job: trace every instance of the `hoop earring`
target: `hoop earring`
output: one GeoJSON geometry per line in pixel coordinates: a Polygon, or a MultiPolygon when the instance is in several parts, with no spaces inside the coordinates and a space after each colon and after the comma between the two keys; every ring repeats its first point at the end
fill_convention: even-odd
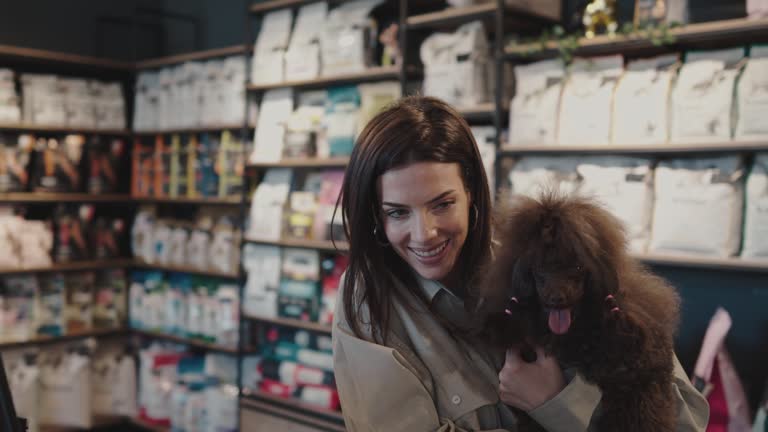
{"type": "Polygon", "coordinates": [[[473,231],[477,228],[479,217],[479,210],[475,203],[474,205],[473,203],[472,207],[474,211],[474,222],[471,231],[473,231]]]}
{"type": "Polygon", "coordinates": [[[378,244],[383,247],[387,247],[391,244],[387,241],[381,241],[378,235],[378,225],[376,225],[373,230],[373,234],[375,239],[377,243],[378,244]]]}

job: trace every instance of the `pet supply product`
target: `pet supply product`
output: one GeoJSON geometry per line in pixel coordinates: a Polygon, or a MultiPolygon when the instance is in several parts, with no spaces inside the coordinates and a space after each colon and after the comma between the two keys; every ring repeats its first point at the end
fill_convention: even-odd
{"type": "Polygon", "coordinates": [[[200,139],[195,149],[193,148],[196,152],[194,161],[195,167],[190,173],[194,172],[195,185],[193,191],[187,194],[194,197],[216,197],[218,194],[218,173],[216,169],[216,160],[220,145],[219,139],[212,134],[206,133],[200,134],[200,139]]]}
{"type": "Polygon", "coordinates": [[[174,334],[184,336],[189,325],[189,318],[188,297],[190,293],[192,285],[192,280],[188,274],[178,273],[170,273],[168,276],[168,288],[166,292],[166,298],[164,303],[166,308],[164,320],[164,331],[170,334],[174,334]]]}
{"type": "Polygon", "coordinates": [[[768,128],[764,120],[768,115],[768,45],[751,47],[749,60],[737,84],[737,105],[738,117],[736,123],[735,140],[765,140],[768,136],[768,128]]]}
{"type": "MultiPolygon", "coordinates": [[[[245,56],[232,56],[224,59],[221,69],[221,75],[219,80],[218,91],[214,94],[217,98],[217,103],[213,105],[219,107],[220,124],[233,125],[239,125],[244,124],[246,112],[246,104],[250,104],[249,109],[252,115],[258,110],[253,105],[254,97],[249,97],[243,84],[247,79],[246,75],[247,59],[245,56]]],[[[252,126],[256,122],[248,118],[248,124],[252,126]]]]}
{"type": "Polygon", "coordinates": [[[139,351],[139,417],[155,426],[168,427],[170,424],[171,392],[173,385],[177,380],[177,367],[184,354],[157,349],[150,346],[150,349],[139,351]]]}
{"type": "Polygon", "coordinates": [[[70,127],[75,128],[96,128],[96,120],[95,101],[91,94],[91,90],[87,81],[82,79],[59,77],[58,82],[64,98],[65,110],[65,124],[70,127]]]}
{"type": "Polygon", "coordinates": [[[285,138],[285,124],[293,110],[293,94],[291,88],[282,88],[265,91],[259,111],[254,140],[254,147],[249,159],[250,163],[267,162],[275,162],[280,160],[283,153],[283,145],[285,138]]]}
{"type": "Polygon", "coordinates": [[[95,127],[99,129],[112,129],[121,130],[126,128],[126,115],[125,100],[121,84],[117,82],[106,82],[90,81],[89,86],[93,99],[95,122],[95,127]]]}
{"type": "Polygon", "coordinates": [[[10,276],[0,279],[0,341],[23,341],[33,338],[35,334],[35,297],[38,291],[38,282],[34,276],[10,276]]]}
{"type": "Polygon", "coordinates": [[[231,198],[240,197],[243,191],[244,185],[245,161],[245,144],[240,140],[234,137],[230,131],[224,130],[221,135],[219,151],[217,157],[216,168],[219,179],[218,197],[223,198],[231,198]]]}
{"type": "Polygon", "coordinates": [[[747,258],[768,258],[768,221],[768,153],[759,153],[755,157],[752,169],[747,178],[745,200],[746,198],[743,242],[742,257],[747,258]]]}
{"type": "Polygon", "coordinates": [[[284,80],[285,72],[284,58],[291,32],[291,27],[293,18],[291,9],[283,9],[268,13],[264,17],[259,34],[255,43],[251,79],[251,84],[271,84],[278,83],[284,80]]]}
{"type": "Polygon", "coordinates": [[[312,237],[317,240],[330,240],[341,241],[345,239],[341,222],[341,217],[340,212],[336,212],[336,218],[333,217],[336,209],[336,202],[341,190],[343,182],[344,172],[340,170],[329,170],[322,173],[321,184],[317,200],[317,209],[312,230],[312,237]]]}
{"type": "Polygon", "coordinates": [[[9,387],[17,415],[27,420],[28,432],[39,432],[40,428],[39,422],[40,414],[40,390],[38,382],[40,373],[39,364],[39,355],[36,349],[26,349],[22,350],[2,350],[2,360],[5,367],[9,387]]]}
{"type": "Polygon", "coordinates": [[[188,143],[182,144],[182,138],[178,133],[171,136],[170,150],[169,177],[169,197],[185,197],[189,195],[188,186],[190,182],[188,176],[193,175],[189,170],[189,161],[190,151],[188,143]]]}
{"type": "Polygon", "coordinates": [[[460,107],[471,107],[490,101],[490,90],[489,86],[490,62],[489,45],[484,27],[480,20],[460,26],[454,33],[435,33],[425,39],[420,48],[420,55],[424,68],[424,79],[423,90],[425,95],[440,98],[450,104],[460,107]]]}
{"type": "Polygon", "coordinates": [[[239,300],[238,295],[239,289],[238,285],[226,284],[219,284],[214,300],[216,303],[216,315],[215,342],[221,345],[236,348],[239,340],[239,300]]]}
{"type": "Polygon", "coordinates": [[[21,119],[20,99],[16,91],[14,72],[9,69],[0,68],[0,123],[19,123],[21,119]]]}
{"type": "Polygon", "coordinates": [[[248,238],[264,240],[280,240],[281,230],[283,218],[283,208],[288,198],[291,187],[293,174],[291,169],[283,168],[272,168],[267,171],[264,178],[257,188],[252,197],[249,217],[248,232],[248,238]]]}
{"type": "Polygon", "coordinates": [[[209,266],[218,272],[232,274],[236,274],[238,269],[239,255],[239,231],[236,225],[236,220],[230,216],[219,216],[212,230],[212,237],[210,245],[209,266]]]}
{"type": "Polygon", "coordinates": [[[36,334],[42,336],[58,337],[63,335],[65,331],[65,311],[66,301],[65,278],[63,274],[59,273],[54,273],[45,276],[41,276],[39,280],[39,291],[35,303],[35,309],[34,313],[36,334]]]}
{"type": "Polygon", "coordinates": [[[278,292],[278,315],[285,317],[308,321],[317,322],[322,294],[320,288],[320,259],[318,251],[303,249],[287,248],[283,250],[282,265],[282,276],[278,292]]]}
{"type": "Polygon", "coordinates": [[[726,50],[691,52],[687,53],[672,95],[671,104],[671,128],[670,141],[677,143],[705,143],[730,141],[733,125],[733,98],[736,78],[743,64],[744,48],[735,48],[726,50]]]}
{"type": "Polygon", "coordinates": [[[322,260],[322,295],[321,308],[319,322],[330,325],[332,324],[341,278],[349,263],[349,258],[345,255],[337,255],[333,257],[328,257],[322,260]]]}
{"type": "Polygon", "coordinates": [[[295,191],[290,193],[288,206],[286,210],[285,222],[284,227],[285,237],[291,239],[307,239],[311,238],[312,228],[317,210],[317,198],[315,194],[311,192],[301,191],[295,191]]]}
{"type": "Polygon", "coordinates": [[[34,190],[42,192],[79,192],[82,184],[81,165],[85,141],[84,135],[68,135],[61,141],[51,138],[37,140],[36,149],[37,155],[34,170],[34,190]]]}
{"type": "Polygon", "coordinates": [[[92,194],[102,194],[119,192],[120,187],[124,180],[123,163],[127,150],[125,141],[121,139],[114,139],[106,143],[99,137],[92,137],[89,143],[88,150],[89,166],[88,191],[92,194]]]}
{"type": "Polygon", "coordinates": [[[321,64],[320,49],[320,40],[328,11],[328,4],[324,2],[317,2],[300,7],[288,49],[285,54],[285,81],[307,80],[314,79],[320,76],[321,64]]]}
{"type": "Polygon", "coordinates": [[[570,65],[570,75],[564,87],[561,102],[558,133],[558,144],[563,145],[596,145],[607,144],[611,143],[612,113],[612,106],[614,91],[619,80],[623,73],[623,59],[621,55],[591,58],[578,58],[570,65]]]}
{"type": "Polygon", "coordinates": [[[205,400],[203,404],[205,408],[206,420],[209,430],[225,432],[233,432],[237,431],[238,407],[239,403],[238,394],[238,388],[230,384],[223,383],[216,385],[210,385],[205,388],[204,393],[205,400]]]}
{"type": "Polygon", "coordinates": [[[276,246],[249,244],[245,246],[242,265],[248,275],[244,292],[243,309],[250,315],[268,318],[277,317],[277,293],[280,282],[281,254],[280,248],[276,246]]]}
{"type": "Polygon", "coordinates": [[[340,409],[340,402],[338,392],[334,387],[324,386],[305,385],[296,390],[296,395],[299,400],[310,405],[320,407],[318,408],[335,411],[340,409]]]}
{"type": "Polygon", "coordinates": [[[133,225],[131,229],[131,249],[134,256],[142,261],[149,263],[155,262],[156,256],[154,246],[155,245],[154,236],[155,226],[157,223],[154,210],[154,207],[142,206],[135,216],[133,225]]]}
{"type": "Polygon", "coordinates": [[[380,0],[357,0],[344,3],[330,10],[324,23],[320,37],[321,56],[321,76],[330,76],[360,72],[373,65],[374,52],[376,47],[378,30],[377,22],[369,16],[373,10],[383,2],[380,0]]]}
{"type": "Polygon", "coordinates": [[[329,148],[329,156],[334,157],[343,156],[347,156],[351,154],[356,136],[360,131],[357,129],[360,112],[360,95],[356,86],[346,86],[344,87],[335,87],[328,90],[328,99],[324,122],[325,121],[327,137],[329,148]]]}
{"type": "Polygon", "coordinates": [[[356,130],[362,131],[371,119],[386,107],[394,102],[401,97],[401,88],[399,83],[394,81],[367,84],[360,84],[357,86],[360,97],[360,111],[359,124],[356,130]]]}
{"type": "Polygon", "coordinates": [[[301,93],[299,107],[291,114],[286,123],[286,128],[284,138],[283,157],[288,158],[328,157],[328,150],[323,154],[319,151],[320,141],[325,140],[325,133],[323,126],[327,96],[327,91],[322,90],[301,93]]]}
{"type": "Polygon", "coordinates": [[[25,134],[19,134],[16,145],[12,144],[8,136],[0,134],[0,193],[13,192],[22,192],[26,191],[29,184],[29,176],[27,170],[29,163],[34,141],[33,136],[25,134]]]}
{"type": "Polygon", "coordinates": [[[557,143],[557,128],[561,97],[565,76],[565,69],[561,60],[548,60],[525,65],[517,65],[514,69],[516,88],[515,95],[510,104],[510,126],[509,145],[548,145],[557,143]]]}
{"type": "Polygon", "coordinates": [[[662,144],[668,142],[669,124],[669,97],[679,64],[677,55],[668,55],[649,59],[631,61],[616,88],[613,106],[613,113],[612,142],[617,145],[662,144]]]}
{"type": "Polygon", "coordinates": [[[65,95],[61,84],[57,75],[21,74],[20,79],[22,87],[22,117],[24,122],[37,125],[64,126],[67,119],[65,95]]]}
{"type": "Polygon", "coordinates": [[[55,210],[56,230],[57,230],[54,247],[54,260],[57,262],[68,262],[84,260],[91,257],[91,246],[93,245],[91,228],[94,217],[95,209],[92,205],[82,205],[78,207],[68,207],[61,205],[55,210]]]}
{"type": "Polygon", "coordinates": [[[88,429],[92,427],[91,386],[90,367],[95,346],[95,339],[88,340],[57,349],[43,351],[41,355],[40,368],[40,424],[45,425],[52,425],[88,429]]]}
{"type": "Polygon", "coordinates": [[[679,252],[724,257],[730,257],[738,252],[741,236],[744,178],[744,170],[741,158],[735,155],[715,158],[707,158],[667,160],[660,162],[655,171],[655,204],[652,228],[652,235],[649,249],[654,252],[679,252]]]}
{"type": "Polygon", "coordinates": [[[577,170],[579,158],[555,157],[525,157],[516,163],[509,173],[508,178],[511,185],[511,192],[515,195],[519,194],[537,197],[543,192],[550,191],[558,191],[562,193],[570,193],[576,190],[580,182],[577,170]]]}
{"type": "Polygon", "coordinates": [[[136,404],[137,393],[136,382],[136,366],[133,356],[123,347],[118,344],[110,344],[104,345],[100,344],[95,352],[90,371],[91,377],[91,403],[93,415],[114,416],[122,416],[135,417],[138,412],[136,404]]]}
{"type": "Polygon", "coordinates": [[[96,273],[95,282],[95,300],[93,310],[93,324],[94,328],[117,328],[123,326],[126,319],[127,290],[126,275],[124,269],[112,269],[108,270],[103,270],[96,273]]]}
{"type": "Polygon", "coordinates": [[[134,89],[134,106],[133,129],[137,131],[144,131],[158,129],[159,109],[159,73],[155,71],[140,71],[137,77],[134,89]]]}
{"type": "Polygon", "coordinates": [[[331,352],[320,351],[304,348],[296,344],[287,342],[280,341],[275,345],[270,347],[266,357],[271,357],[279,361],[291,361],[305,366],[319,369],[327,371],[333,371],[333,356],[331,352]]]}
{"type": "Polygon", "coordinates": [[[189,230],[184,227],[177,227],[172,229],[168,245],[168,254],[171,265],[180,266],[185,266],[187,263],[187,246],[190,236],[189,230]]]}
{"type": "Polygon", "coordinates": [[[93,315],[94,293],[95,275],[91,272],[65,274],[66,298],[64,314],[65,322],[65,332],[68,334],[76,334],[91,329],[93,324],[93,315]]]}
{"type": "Polygon", "coordinates": [[[93,257],[97,259],[107,259],[116,258],[122,255],[124,248],[123,240],[126,233],[126,222],[122,219],[108,219],[100,216],[96,221],[95,225],[92,229],[93,233],[92,243],[93,257]]]}
{"type": "Polygon", "coordinates": [[[134,139],[131,163],[131,195],[137,197],[145,197],[154,195],[155,155],[152,147],[143,142],[141,138],[138,137],[134,139]]]}
{"type": "Polygon", "coordinates": [[[654,202],[652,161],[650,159],[614,157],[589,157],[578,164],[577,171],[582,180],[579,186],[579,192],[587,196],[596,198],[608,210],[624,224],[629,243],[630,250],[637,253],[644,252],[649,241],[654,202]]]}
{"type": "Polygon", "coordinates": [[[495,185],[495,173],[496,149],[496,131],[494,127],[486,126],[472,126],[471,129],[476,142],[487,177],[490,191],[492,191],[492,197],[496,188],[495,185]]]}

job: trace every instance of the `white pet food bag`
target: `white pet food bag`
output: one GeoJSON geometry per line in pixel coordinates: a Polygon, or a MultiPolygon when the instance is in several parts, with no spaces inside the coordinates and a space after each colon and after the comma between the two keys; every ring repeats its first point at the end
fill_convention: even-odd
{"type": "Polygon", "coordinates": [[[583,195],[594,198],[621,221],[624,225],[629,242],[629,249],[633,252],[640,253],[645,252],[649,240],[653,209],[653,172],[651,159],[606,156],[585,159],[578,165],[577,170],[582,180],[580,191],[583,195]]]}
{"type": "Polygon", "coordinates": [[[96,341],[91,339],[86,342],[48,350],[44,351],[41,356],[40,377],[40,423],[46,425],[63,426],[88,429],[92,427],[92,420],[90,374],[90,367],[92,351],[96,341]]]}
{"type": "Polygon", "coordinates": [[[25,350],[2,351],[2,358],[6,371],[8,382],[16,411],[18,416],[26,419],[28,423],[28,432],[39,432],[40,399],[39,377],[38,354],[36,349],[24,349],[25,350]]]}
{"type": "Polygon", "coordinates": [[[489,46],[485,30],[481,21],[476,21],[461,26],[453,33],[434,33],[424,40],[420,48],[420,56],[424,66],[424,75],[423,90],[425,95],[440,98],[448,103],[461,108],[469,108],[490,101],[489,72],[490,63],[489,46]]]}
{"type": "Polygon", "coordinates": [[[291,27],[293,18],[291,9],[283,9],[271,12],[265,15],[259,34],[255,43],[252,62],[251,83],[256,84],[272,84],[282,82],[284,78],[284,58],[291,33],[291,27]]]}
{"type": "Polygon", "coordinates": [[[317,78],[320,74],[321,59],[320,54],[320,39],[328,11],[328,4],[324,2],[317,2],[302,7],[299,11],[289,47],[285,55],[285,81],[306,80],[317,78]]]}
{"type": "Polygon", "coordinates": [[[278,162],[282,156],[285,136],[286,124],[294,109],[292,88],[281,88],[267,91],[263,97],[255,132],[254,147],[250,157],[250,162],[254,163],[263,162],[278,162]]]}
{"type": "Polygon", "coordinates": [[[579,158],[559,157],[525,157],[516,163],[509,174],[512,195],[526,195],[537,199],[543,192],[556,191],[563,193],[572,193],[578,188],[580,181],[577,169],[579,158]]]}
{"type": "Polygon", "coordinates": [[[259,185],[253,195],[249,218],[248,238],[275,241],[280,240],[283,216],[283,209],[287,201],[292,181],[292,170],[287,168],[272,168],[267,171],[263,180],[259,185]]]}
{"type": "Polygon", "coordinates": [[[743,196],[743,167],[741,158],[735,155],[715,158],[697,158],[662,161],[656,169],[655,188],[656,203],[654,213],[650,251],[663,253],[678,252],[723,257],[729,257],[738,253],[741,236],[743,196]]]}
{"type": "Polygon", "coordinates": [[[564,87],[560,110],[558,140],[560,145],[600,145],[609,144],[611,140],[612,112],[612,103],[615,88],[623,72],[623,59],[621,55],[585,59],[581,58],[574,60],[570,67],[570,75],[564,87]]]}
{"type": "Polygon", "coordinates": [[[735,80],[743,63],[744,51],[741,47],[728,50],[692,52],[686,54],[685,63],[682,67],[675,87],[672,93],[671,126],[670,141],[677,143],[700,143],[726,142],[731,140],[735,80]]]}
{"type": "Polygon", "coordinates": [[[741,256],[747,258],[753,258],[768,259],[768,153],[760,153],[755,156],[755,160],[746,183],[746,198],[744,232],[744,244],[741,256]]]}
{"type": "Polygon", "coordinates": [[[613,143],[620,145],[653,144],[662,144],[668,142],[669,124],[669,100],[673,82],[676,76],[679,60],[677,55],[668,55],[654,58],[634,61],[629,63],[625,72],[618,84],[614,98],[613,115],[613,143]]]}
{"type": "Polygon", "coordinates": [[[750,58],[739,80],[737,87],[737,98],[738,116],[735,133],[735,140],[764,140],[768,138],[768,89],[768,45],[756,46],[751,47],[750,58]]]}
{"type": "Polygon", "coordinates": [[[510,129],[509,144],[513,146],[518,145],[548,145],[557,143],[557,134],[558,115],[565,74],[565,69],[560,59],[543,61],[526,65],[517,65],[514,70],[516,93],[510,104],[510,129]]]}
{"type": "Polygon", "coordinates": [[[373,49],[377,42],[378,30],[376,21],[369,16],[374,8],[381,4],[383,0],[358,0],[344,3],[330,11],[327,16],[320,39],[322,68],[321,72],[322,76],[330,76],[364,71],[369,65],[373,64],[373,49]]]}

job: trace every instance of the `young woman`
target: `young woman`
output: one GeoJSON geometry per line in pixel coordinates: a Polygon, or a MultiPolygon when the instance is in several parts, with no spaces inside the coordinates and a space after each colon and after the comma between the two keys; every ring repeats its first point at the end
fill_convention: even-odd
{"type": "MultiPolygon", "coordinates": [[[[508,406],[523,409],[549,431],[575,432],[588,430],[593,413],[599,414],[600,390],[567,371],[562,371],[556,361],[540,352],[535,363],[525,363],[514,350],[498,354],[477,342],[461,336],[471,321],[464,304],[474,271],[489,255],[491,239],[490,227],[491,197],[479,152],[467,123],[453,108],[438,100],[426,97],[408,97],[376,116],[361,133],[348,165],[342,190],[341,207],[344,225],[350,241],[350,264],[340,290],[333,327],[334,369],[348,431],[478,431],[515,430],[515,418],[508,406]]],[[[676,374],[677,404],[679,411],[679,431],[705,431],[708,415],[708,404],[692,387],[678,363],[676,374]]]]}

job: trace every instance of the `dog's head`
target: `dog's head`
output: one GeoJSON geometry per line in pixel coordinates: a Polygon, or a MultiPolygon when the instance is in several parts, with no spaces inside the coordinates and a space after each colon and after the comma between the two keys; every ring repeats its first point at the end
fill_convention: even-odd
{"type": "Polygon", "coordinates": [[[589,326],[588,321],[601,320],[611,312],[611,307],[606,307],[606,299],[616,295],[619,289],[618,275],[627,259],[624,233],[620,222],[608,212],[588,199],[577,197],[564,197],[549,192],[538,199],[519,197],[500,208],[496,216],[497,239],[500,243],[496,250],[496,258],[487,271],[482,295],[504,303],[509,315],[521,314],[545,333],[542,327],[546,327],[551,335],[567,335],[580,321],[589,326]]]}

